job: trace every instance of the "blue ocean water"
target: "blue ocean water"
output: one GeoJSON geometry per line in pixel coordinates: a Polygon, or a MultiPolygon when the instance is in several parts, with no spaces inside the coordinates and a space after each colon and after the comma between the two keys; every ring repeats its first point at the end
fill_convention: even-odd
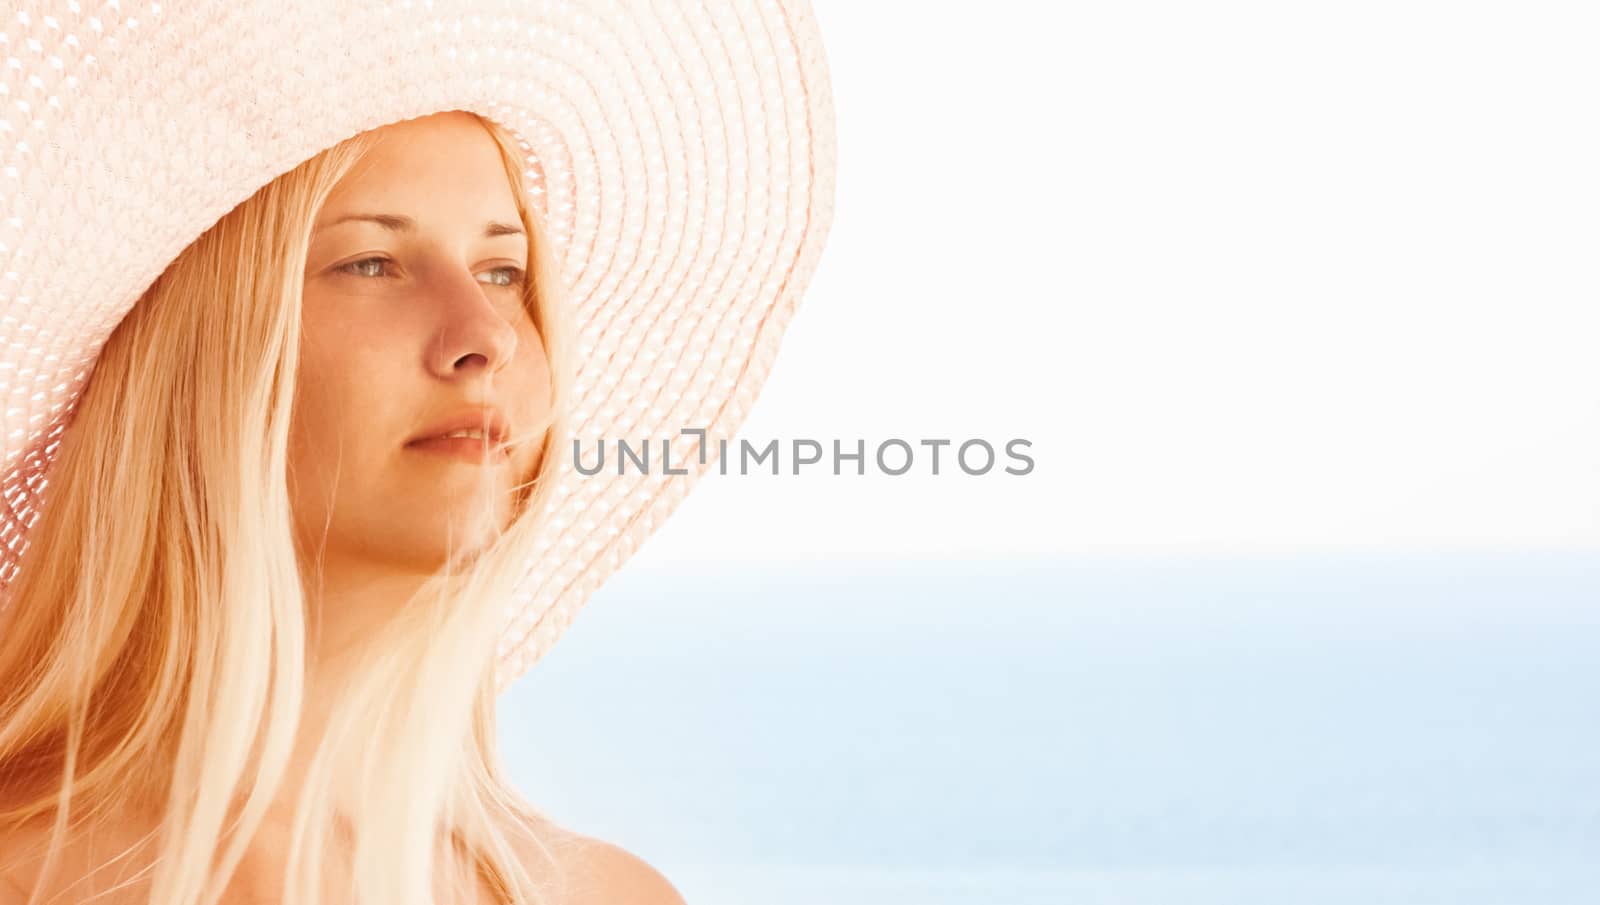
{"type": "Polygon", "coordinates": [[[1600,903],[1600,552],[1305,559],[1062,558],[1050,561],[826,563],[696,574],[623,570],[597,594],[554,650],[500,700],[501,743],[514,777],[530,798],[568,825],[631,849],[666,874],[693,905],[808,905],[1002,903],[1454,903],[1600,903]]]}

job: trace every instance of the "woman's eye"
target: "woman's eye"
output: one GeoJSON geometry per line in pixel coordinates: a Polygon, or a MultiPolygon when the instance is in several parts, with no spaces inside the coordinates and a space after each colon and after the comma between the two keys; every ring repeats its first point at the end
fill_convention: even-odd
{"type": "Polygon", "coordinates": [[[521,286],[526,277],[525,271],[521,268],[513,266],[504,266],[487,271],[492,274],[506,274],[507,282],[496,282],[492,285],[506,287],[521,286]]]}
{"type": "Polygon", "coordinates": [[[375,264],[380,265],[391,263],[388,259],[375,257],[356,261],[343,265],[336,269],[340,272],[349,273],[353,275],[368,276],[377,276],[380,274],[356,272],[356,268],[361,268],[365,265],[375,264]]]}
{"type": "MultiPolygon", "coordinates": [[[[336,269],[341,272],[357,276],[377,277],[384,274],[369,269],[368,265],[382,266],[392,264],[391,260],[379,257],[374,257],[348,263],[336,269]]],[[[520,287],[526,279],[525,269],[514,266],[504,266],[492,269],[487,273],[504,275],[503,282],[498,278],[491,284],[502,287],[520,287]]]]}

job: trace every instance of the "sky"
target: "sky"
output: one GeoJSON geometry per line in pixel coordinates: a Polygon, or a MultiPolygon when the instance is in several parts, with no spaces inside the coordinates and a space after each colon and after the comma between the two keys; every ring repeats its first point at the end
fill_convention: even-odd
{"type": "Polygon", "coordinates": [[[870,4],[817,0],[838,114],[839,171],[834,226],[816,275],[742,435],[756,445],[802,437],[874,447],[886,439],[1027,440],[1035,468],[1026,475],[911,472],[833,476],[826,463],[803,474],[707,476],[636,557],[652,567],[720,561],[1071,554],[1113,550],[1251,553],[1279,551],[1600,548],[1600,267],[1600,121],[1594,117],[1600,62],[1589,43],[1600,15],[1584,3],[1450,4],[1421,2],[993,5],[978,19],[967,4],[870,4]]]}
{"type": "Polygon", "coordinates": [[[1276,902],[1310,893],[1328,902],[1511,901],[1573,902],[1594,899],[1594,813],[1579,690],[1593,686],[1595,553],[1600,553],[1600,129],[1599,11],[1592,4],[1284,3],[874,3],[816,0],[838,107],[839,183],[832,238],[742,436],[758,448],[770,441],[1029,440],[1031,473],[835,474],[708,475],[574,622],[568,636],[513,693],[503,729],[519,783],[563,817],[651,859],[694,901],[747,901],[781,888],[786,902],[977,901],[999,889],[1005,902],[1276,902]],[[951,873],[983,851],[1055,864],[1138,863],[1158,869],[1050,875],[951,873]],[[872,863],[918,871],[838,873],[824,865],[872,863]],[[1278,870],[1303,855],[1326,866],[1316,874],[1278,870]],[[1064,559],[1137,553],[1108,567],[1064,559]],[[1392,858],[1426,870],[1371,871],[1392,858]]]}

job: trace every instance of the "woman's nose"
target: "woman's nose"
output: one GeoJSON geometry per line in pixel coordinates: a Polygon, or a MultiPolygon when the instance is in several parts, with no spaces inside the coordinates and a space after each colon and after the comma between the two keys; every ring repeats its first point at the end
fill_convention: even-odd
{"type": "Polygon", "coordinates": [[[466,268],[455,268],[439,279],[437,288],[439,319],[435,329],[435,340],[430,345],[429,369],[442,379],[453,378],[468,370],[499,371],[513,358],[518,342],[516,327],[507,319],[504,302],[497,303],[490,292],[510,293],[479,282],[466,268]]]}

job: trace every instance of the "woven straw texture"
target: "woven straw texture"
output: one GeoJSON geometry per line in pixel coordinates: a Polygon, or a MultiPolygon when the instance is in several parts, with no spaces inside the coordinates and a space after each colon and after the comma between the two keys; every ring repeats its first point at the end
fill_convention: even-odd
{"type": "Polygon", "coordinates": [[[673,441],[672,462],[690,473],[577,474],[567,453],[524,584],[507,608],[498,672],[502,689],[550,650],[588,597],[672,511],[708,467],[682,428],[705,428],[708,446],[736,433],[766,378],[787,325],[817,262],[832,216],[835,145],[831,94],[820,36],[809,6],[801,0],[428,2],[186,0],[164,4],[109,1],[6,4],[0,24],[0,423],[4,437],[0,506],[0,595],[10,583],[39,507],[56,443],[107,335],[170,261],[229,210],[267,183],[333,143],[386,124],[455,108],[480,113],[516,133],[526,151],[532,205],[558,250],[578,332],[572,437],[673,441]]]}

